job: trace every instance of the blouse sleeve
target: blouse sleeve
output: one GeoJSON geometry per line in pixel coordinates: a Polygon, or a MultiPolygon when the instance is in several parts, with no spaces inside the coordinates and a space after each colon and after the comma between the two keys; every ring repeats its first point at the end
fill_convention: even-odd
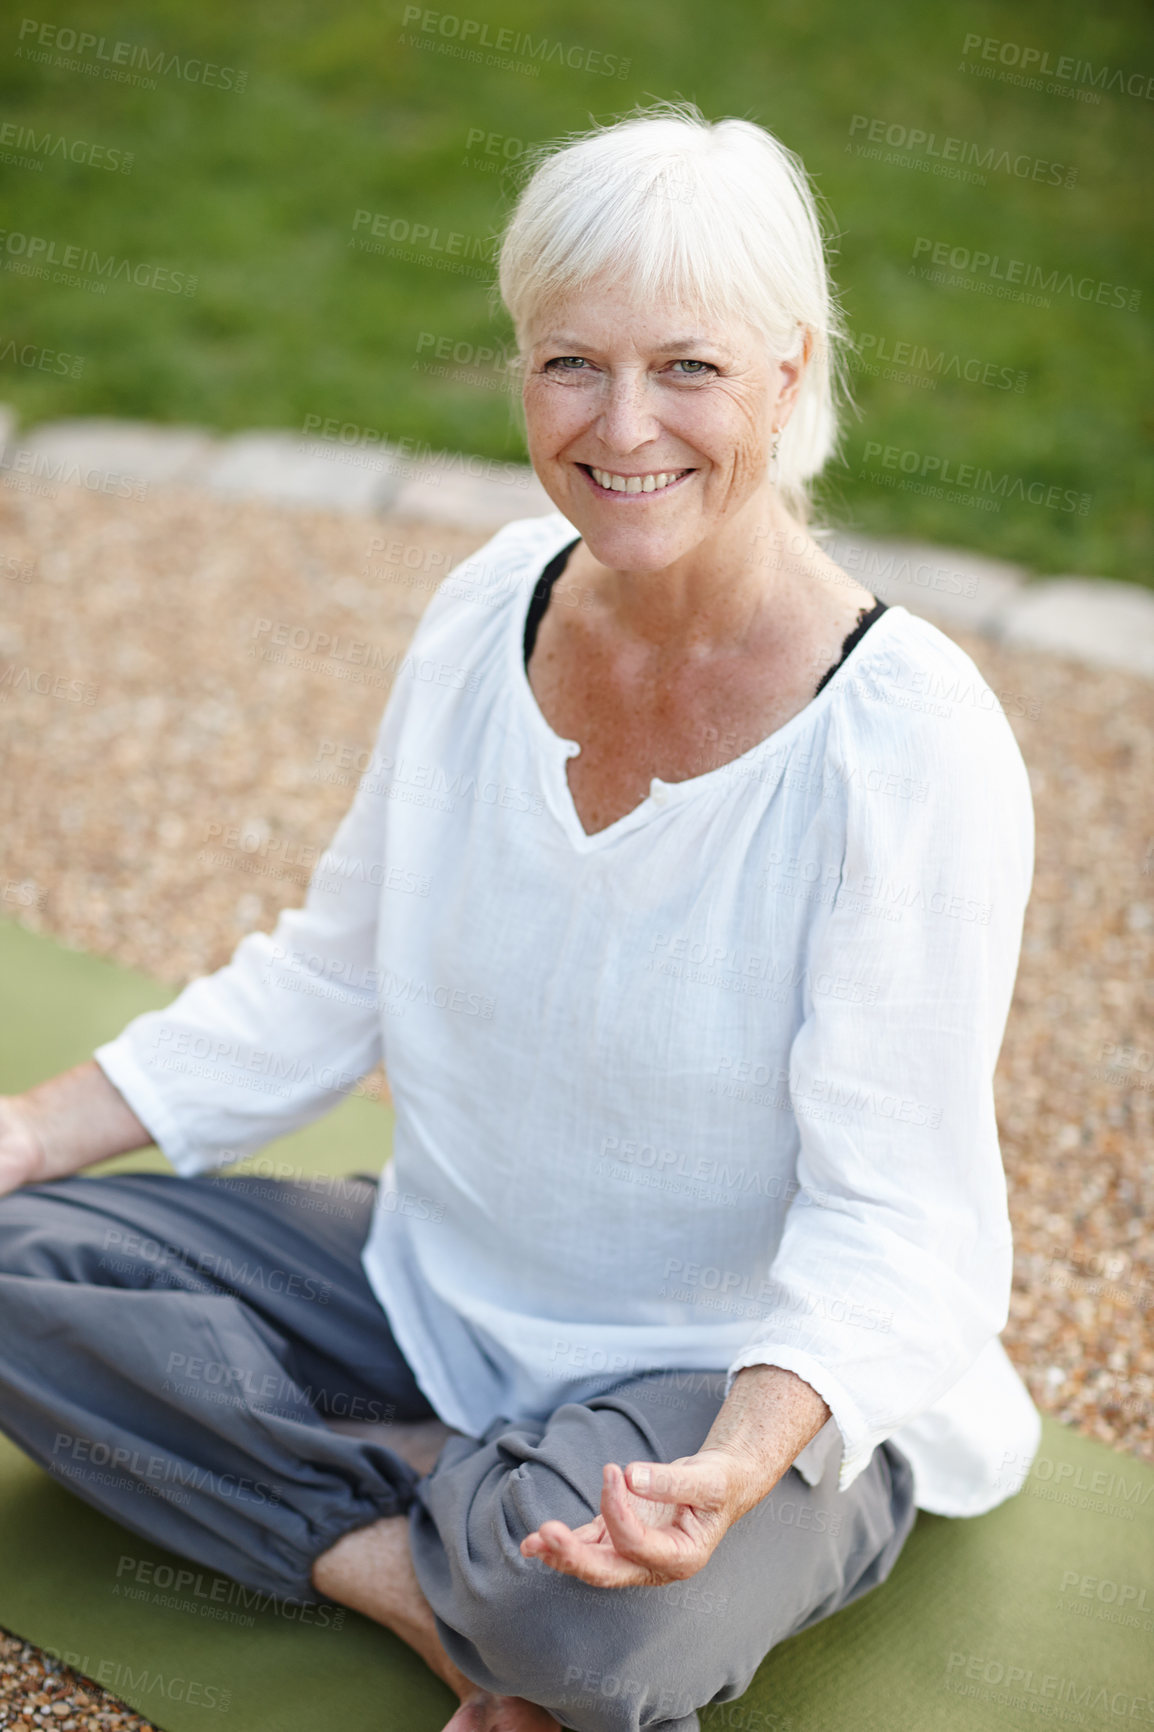
{"type": "Polygon", "coordinates": [[[865,680],[834,722],[823,772],[823,821],[843,834],[841,874],[834,900],[810,935],[803,1020],[791,1045],[789,1089],[799,1133],[798,1187],[771,1270],[765,1314],[728,1373],[762,1362],[794,1371],[824,1397],[842,1441],[841,1490],[851,1484],[881,1442],[922,1413],[958,1381],[1007,1322],[1011,1273],[1011,1235],[994,1108],[993,1075],[1010,1005],[1033,869],[1033,812],[1027,773],[1009,724],[989,691],[931,714],[895,714],[883,683],[865,680]]]}

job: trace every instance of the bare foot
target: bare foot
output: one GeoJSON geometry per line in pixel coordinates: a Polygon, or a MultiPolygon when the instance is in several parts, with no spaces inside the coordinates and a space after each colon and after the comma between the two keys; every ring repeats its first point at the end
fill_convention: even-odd
{"type": "Polygon", "coordinates": [[[453,1732],[561,1732],[560,1723],[546,1710],[519,1697],[494,1695],[477,1685],[450,1660],[442,1644],[433,1613],[418,1580],[412,1558],[408,1517],[398,1514],[345,1534],[312,1564],[312,1583],[321,1593],[388,1627],[415,1650],[462,1703],[444,1729],[453,1732]]]}
{"type": "Polygon", "coordinates": [[[443,1732],[560,1732],[560,1723],[544,1709],[522,1698],[509,1696],[495,1696],[482,1689],[463,1699],[459,1708],[446,1725],[443,1732]]]}

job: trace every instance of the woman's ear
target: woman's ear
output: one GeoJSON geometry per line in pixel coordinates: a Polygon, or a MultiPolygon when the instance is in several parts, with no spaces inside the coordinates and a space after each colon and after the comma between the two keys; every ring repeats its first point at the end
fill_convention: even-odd
{"type": "Polygon", "coordinates": [[[791,359],[777,363],[780,387],[777,404],[776,418],[779,426],[783,427],[793,411],[805,374],[813,355],[815,344],[815,334],[811,328],[803,326],[796,354],[791,359]]]}

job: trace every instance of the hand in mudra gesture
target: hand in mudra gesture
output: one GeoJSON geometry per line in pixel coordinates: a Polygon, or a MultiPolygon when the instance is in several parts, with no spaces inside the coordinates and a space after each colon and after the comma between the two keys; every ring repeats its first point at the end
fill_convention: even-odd
{"type": "Polygon", "coordinates": [[[539,1557],[553,1569],[596,1586],[666,1585],[695,1575],[706,1563],[730,1526],[757,1498],[748,1466],[725,1449],[711,1448],[669,1463],[632,1462],[624,1469],[613,1463],[604,1466],[600,1514],[575,1530],[559,1520],[547,1520],[521,1543],[522,1556],[539,1557]]]}

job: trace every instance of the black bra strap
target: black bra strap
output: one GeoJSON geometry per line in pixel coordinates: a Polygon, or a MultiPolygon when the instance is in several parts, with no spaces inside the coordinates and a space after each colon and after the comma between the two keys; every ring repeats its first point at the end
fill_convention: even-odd
{"type": "Polygon", "coordinates": [[[864,606],[859,613],[857,623],[843,641],[841,654],[837,662],[827,670],[815,689],[815,696],[820,692],[873,623],[877,620],[886,609],[887,605],[884,601],[877,600],[872,608],[867,610],[864,606]]]}
{"type": "Polygon", "coordinates": [[[578,544],[579,536],[560,551],[545,567],[534,589],[526,619],[524,634],[524,660],[526,671],[534,648],[540,622],[547,608],[553,586],[565,568],[573,549],[578,544]]]}

